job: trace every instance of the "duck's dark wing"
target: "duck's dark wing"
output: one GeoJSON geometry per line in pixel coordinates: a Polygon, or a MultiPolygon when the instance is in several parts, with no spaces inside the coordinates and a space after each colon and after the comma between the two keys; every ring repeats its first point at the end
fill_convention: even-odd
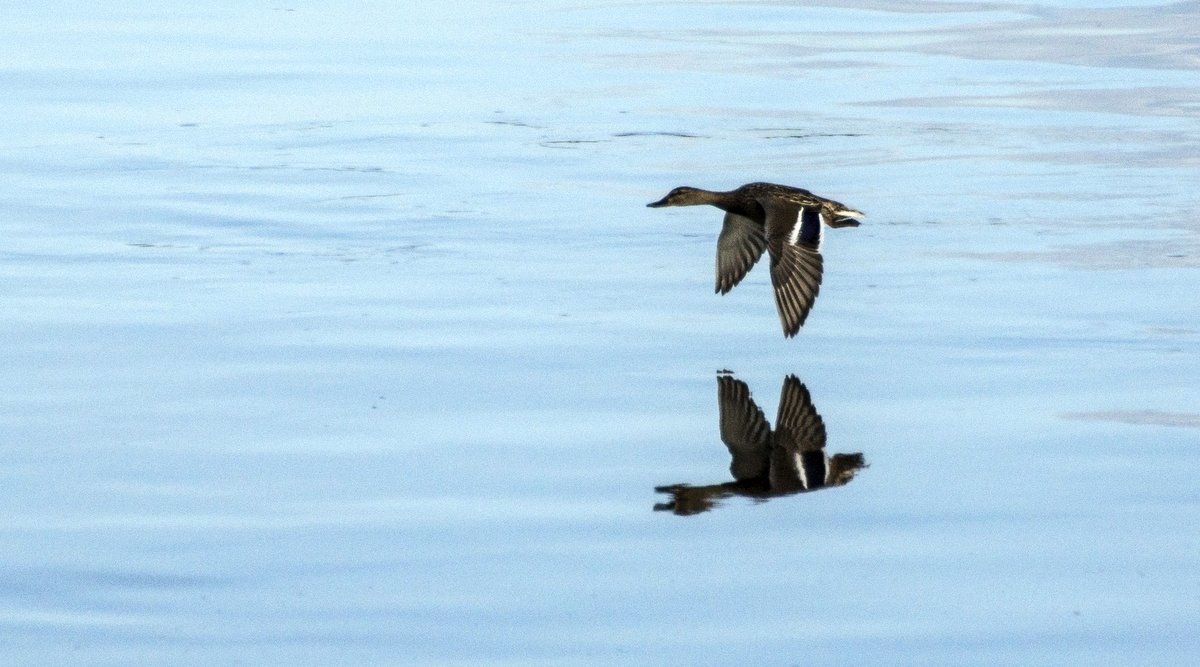
{"type": "Polygon", "coordinates": [[[823,274],[823,260],[819,251],[822,237],[822,227],[819,207],[789,203],[769,202],[763,205],[767,214],[765,227],[771,259],[771,275],[778,310],[786,337],[794,336],[805,321],[817,297],[823,274]]]}
{"type": "Polygon", "coordinates": [[[729,291],[740,282],[762,255],[768,245],[763,225],[743,216],[732,213],[726,213],[721,233],[718,239],[716,262],[716,292],[723,294],[729,291]]]}
{"type": "Polygon", "coordinates": [[[763,412],[750,396],[750,391],[745,383],[726,374],[717,377],[718,387],[720,437],[730,451],[731,457],[730,472],[737,481],[745,481],[761,477],[768,473],[771,430],[763,412]]]}
{"type": "Polygon", "coordinates": [[[812,401],[811,394],[803,383],[794,375],[790,375],[785,378],[782,388],[775,430],[775,446],[784,445],[802,451],[819,450],[824,449],[826,442],[826,433],[824,424],[812,401]]]}
{"type": "Polygon", "coordinates": [[[812,402],[810,393],[801,381],[793,374],[784,379],[776,425],[772,454],[770,477],[772,491],[785,492],[819,488],[826,484],[827,466],[824,449],[826,442],[826,433],[823,421],[812,402]]]}

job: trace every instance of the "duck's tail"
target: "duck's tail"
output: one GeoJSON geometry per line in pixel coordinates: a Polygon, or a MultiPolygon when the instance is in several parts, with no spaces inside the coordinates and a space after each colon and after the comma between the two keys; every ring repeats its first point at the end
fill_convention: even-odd
{"type": "Polygon", "coordinates": [[[829,226],[833,228],[850,227],[855,227],[861,224],[856,218],[865,216],[862,212],[842,206],[839,206],[822,211],[824,222],[829,226]]]}
{"type": "Polygon", "coordinates": [[[821,208],[821,216],[825,223],[830,227],[836,228],[843,227],[857,227],[863,223],[858,222],[857,218],[863,217],[863,212],[837,202],[830,202],[821,208]]]}

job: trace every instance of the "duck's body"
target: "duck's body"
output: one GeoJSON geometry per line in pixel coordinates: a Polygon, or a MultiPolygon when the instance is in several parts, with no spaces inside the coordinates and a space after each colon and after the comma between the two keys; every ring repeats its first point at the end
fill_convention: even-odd
{"type": "Polygon", "coordinates": [[[719,431],[731,457],[730,471],[735,481],[701,486],[682,484],[656,487],[656,491],[671,494],[670,502],[655,504],[655,510],[667,510],[683,516],[711,510],[721,499],[736,495],[762,500],[848,484],[866,463],[861,453],[829,455],[826,451],[826,428],[807,388],[794,374],[785,378],[779,401],[778,415],[773,431],[762,410],[753,399],[747,384],[723,372],[718,375],[719,431]]]}
{"type": "Polygon", "coordinates": [[[769,251],[775,297],[785,335],[794,336],[803,324],[817,296],[822,279],[823,261],[820,251],[824,224],[833,227],[858,226],[861,213],[838,202],[818,196],[804,189],[770,183],[754,182],[727,192],[711,191],[689,187],[677,187],[661,200],[647,205],[651,207],[701,205],[712,205],[726,212],[718,243],[716,265],[716,292],[724,294],[738,284],[765,251],[769,251]]]}

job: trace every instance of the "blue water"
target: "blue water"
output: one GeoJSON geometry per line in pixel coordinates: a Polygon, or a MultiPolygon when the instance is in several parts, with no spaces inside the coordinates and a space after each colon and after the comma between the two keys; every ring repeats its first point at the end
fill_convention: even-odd
{"type": "Polygon", "coordinates": [[[1200,329],[1194,295],[1200,260],[1198,3],[830,3],[828,7],[743,3],[600,4],[564,0],[553,3],[186,4],[70,3],[4,10],[0,28],[0,231],[0,658],[18,665],[407,664],[1188,664],[1199,654],[1200,521],[1200,329]],[[717,210],[644,208],[678,184],[724,189],[757,179],[803,186],[867,212],[863,227],[828,231],[822,296],[797,339],[783,339],[762,266],[725,297],[711,294],[717,210]],[[861,452],[867,465],[844,486],[758,499],[732,494],[690,517],[654,510],[668,484],[716,485],[733,481],[718,429],[717,371],[734,370],[773,423],[782,379],[793,373],[806,385],[827,430],[826,454],[861,452]]]}

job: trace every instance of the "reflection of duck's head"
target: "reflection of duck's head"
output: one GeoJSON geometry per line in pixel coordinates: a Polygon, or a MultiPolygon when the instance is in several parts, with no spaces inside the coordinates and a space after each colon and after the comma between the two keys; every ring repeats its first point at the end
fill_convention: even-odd
{"type": "Polygon", "coordinates": [[[809,391],[795,375],[789,375],[784,380],[775,427],[773,432],[761,409],[753,400],[746,384],[728,374],[720,374],[718,378],[718,393],[720,434],[731,455],[730,471],[734,478],[733,482],[703,486],[680,484],[656,487],[656,492],[672,494],[669,502],[656,504],[654,509],[687,515],[708,511],[722,499],[736,495],[764,500],[769,498],[847,484],[866,464],[862,453],[825,455],[826,433],[823,421],[813,405],[809,391]]]}
{"type": "Polygon", "coordinates": [[[698,514],[708,511],[721,499],[733,494],[722,485],[718,485],[695,487],[685,484],[655,487],[656,492],[670,494],[672,498],[667,502],[654,504],[654,511],[669,511],[675,514],[683,516],[698,514]]]}
{"type": "Polygon", "coordinates": [[[721,501],[732,496],[748,497],[761,502],[780,494],[772,490],[769,480],[765,477],[701,486],[693,486],[689,484],[679,484],[655,487],[655,492],[670,494],[671,498],[668,502],[655,504],[654,511],[670,511],[678,515],[689,515],[701,513],[710,510],[721,501]]]}

